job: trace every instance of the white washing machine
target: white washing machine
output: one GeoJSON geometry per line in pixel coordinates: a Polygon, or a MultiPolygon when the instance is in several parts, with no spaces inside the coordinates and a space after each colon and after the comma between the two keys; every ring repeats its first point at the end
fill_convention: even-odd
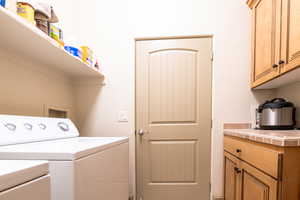
{"type": "Polygon", "coordinates": [[[42,161],[24,161],[20,160],[16,161],[12,160],[0,160],[0,200],[22,200],[26,199],[35,200],[51,200],[50,181],[50,177],[48,173],[48,162],[42,161]]]}
{"type": "Polygon", "coordinates": [[[128,200],[129,192],[129,149],[127,137],[79,137],[79,132],[73,123],[68,119],[29,117],[18,116],[0,115],[0,160],[44,160],[49,161],[51,180],[51,192],[52,200],[128,200]]]}

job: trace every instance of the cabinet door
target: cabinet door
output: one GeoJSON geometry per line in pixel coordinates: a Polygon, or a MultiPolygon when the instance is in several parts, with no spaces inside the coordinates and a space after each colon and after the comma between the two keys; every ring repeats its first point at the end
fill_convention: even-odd
{"type": "Polygon", "coordinates": [[[253,19],[253,49],[252,78],[252,87],[255,87],[274,78],[279,75],[279,68],[277,64],[280,59],[280,27],[281,9],[281,5],[280,0],[258,0],[252,9],[253,19]]]}
{"type": "Polygon", "coordinates": [[[267,175],[253,167],[243,162],[241,162],[241,178],[242,182],[241,187],[242,200],[277,200],[277,181],[271,177],[267,175]]]}
{"type": "Polygon", "coordinates": [[[281,55],[281,59],[285,64],[281,66],[283,68],[281,69],[283,73],[291,70],[294,69],[300,65],[300,1],[298,0],[282,0],[282,42],[281,55]]]}
{"type": "Polygon", "coordinates": [[[238,161],[233,157],[229,155],[225,152],[225,165],[224,169],[225,171],[224,180],[225,196],[225,200],[238,200],[239,198],[239,190],[238,186],[239,178],[239,174],[237,173],[238,165],[238,161]]]}

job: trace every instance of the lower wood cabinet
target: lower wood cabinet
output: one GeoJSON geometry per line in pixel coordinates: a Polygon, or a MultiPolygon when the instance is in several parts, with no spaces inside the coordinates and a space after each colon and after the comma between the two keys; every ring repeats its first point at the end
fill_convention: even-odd
{"type": "Polygon", "coordinates": [[[261,173],[254,168],[252,167],[248,167],[250,168],[242,168],[241,178],[242,180],[241,190],[242,194],[242,199],[247,200],[276,200],[277,198],[277,181],[266,175],[262,173],[261,173]]]}
{"type": "Polygon", "coordinates": [[[238,159],[226,152],[225,153],[225,200],[277,200],[278,181],[255,168],[248,164],[243,161],[238,160],[238,159]]]}
{"type": "Polygon", "coordinates": [[[231,136],[224,136],[224,161],[225,165],[224,170],[224,182],[225,200],[300,200],[300,147],[297,143],[295,146],[280,146],[265,144],[231,136]]]}
{"type": "Polygon", "coordinates": [[[232,200],[236,200],[238,195],[238,184],[239,176],[236,170],[238,169],[237,159],[235,159],[230,156],[225,152],[225,180],[224,178],[225,184],[225,199],[232,200]]]}

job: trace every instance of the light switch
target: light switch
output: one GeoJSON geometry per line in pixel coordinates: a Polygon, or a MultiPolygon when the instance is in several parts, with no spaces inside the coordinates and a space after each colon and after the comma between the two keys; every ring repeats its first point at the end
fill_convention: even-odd
{"type": "Polygon", "coordinates": [[[128,122],[129,121],[128,116],[128,111],[119,111],[118,120],[118,122],[128,122]]]}

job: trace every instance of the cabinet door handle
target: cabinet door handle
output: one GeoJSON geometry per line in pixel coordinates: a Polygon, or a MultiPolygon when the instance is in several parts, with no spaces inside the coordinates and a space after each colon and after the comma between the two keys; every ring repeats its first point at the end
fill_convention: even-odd
{"type": "Polygon", "coordinates": [[[279,65],[285,64],[285,61],[281,60],[279,61],[279,65]]]}
{"type": "Polygon", "coordinates": [[[236,149],[237,154],[238,153],[241,153],[243,151],[240,149],[236,149]]]}
{"type": "Polygon", "coordinates": [[[277,68],[279,66],[277,64],[273,64],[272,66],[273,68],[277,68]]]}
{"type": "Polygon", "coordinates": [[[235,167],[234,169],[236,173],[239,173],[237,174],[241,173],[241,170],[237,167],[235,167]]]}

